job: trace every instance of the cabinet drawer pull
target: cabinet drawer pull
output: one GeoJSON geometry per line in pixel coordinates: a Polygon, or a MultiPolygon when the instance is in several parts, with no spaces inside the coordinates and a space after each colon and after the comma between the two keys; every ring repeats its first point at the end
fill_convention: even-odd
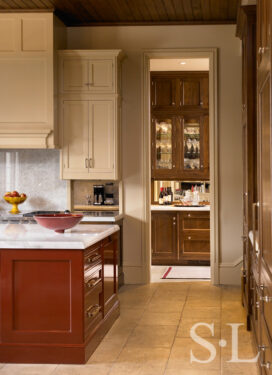
{"type": "Polygon", "coordinates": [[[271,364],[268,360],[268,362],[262,362],[261,361],[260,366],[264,368],[269,369],[271,368],[271,364]]]}
{"type": "Polygon", "coordinates": [[[260,296],[260,301],[266,302],[267,303],[272,302],[272,297],[267,296],[263,296],[265,297],[260,296]]]}
{"type": "Polygon", "coordinates": [[[92,318],[96,316],[100,311],[101,310],[101,306],[97,304],[92,306],[86,311],[86,313],[88,318],[92,318]]]}
{"type": "Polygon", "coordinates": [[[93,168],[93,159],[91,158],[89,158],[89,168],[93,168]]]}
{"type": "Polygon", "coordinates": [[[85,168],[88,168],[88,158],[85,158],[85,168]]]}
{"type": "Polygon", "coordinates": [[[92,256],[88,258],[87,257],[87,261],[86,259],[87,263],[90,263],[88,264],[96,262],[97,260],[101,258],[101,255],[96,253],[97,254],[95,254],[92,256]]]}
{"type": "Polygon", "coordinates": [[[86,285],[88,288],[92,288],[99,284],[101,280],[101,278],[93,278],[89,280],[86,284],[86,285]]]}
{"type": "Polygon", "coordinates": [[[260,353],[260,351],[265,351],[267,348],[267,346],[263,345],[258,345],[258,349],[260,353]]]}

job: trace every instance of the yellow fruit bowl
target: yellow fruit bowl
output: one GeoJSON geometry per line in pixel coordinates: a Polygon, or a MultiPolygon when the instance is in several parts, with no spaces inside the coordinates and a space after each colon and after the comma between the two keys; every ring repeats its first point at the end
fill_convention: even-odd
{"type": "Polygon", "coordinates": [[[18,205],[24,202],[27,198],[27,196],[23,197],[16,197],[4,196],[3,198],[7,203],[12,204],[12,208],[11,211],[8,211],[12,214],[16,214],[20,213],[19,208],[18,210],[18,205]]]}

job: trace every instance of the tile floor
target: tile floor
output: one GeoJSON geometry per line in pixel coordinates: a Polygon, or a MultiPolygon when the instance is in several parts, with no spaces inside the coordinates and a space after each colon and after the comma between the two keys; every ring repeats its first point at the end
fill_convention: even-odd
{"type": "MultiPolygon", "coordinates": [[[[239,374],[254,375],[258,373],[255,363],[232,363],[228,362],[231,358],[231,328],[225,323],[245,323],[245,315],[240,303],[240,289],[235,287],[211,287],[209,282],[183,282],[181,283],[156,283],[139,286],[125,286],[120,290],[121,315],[90,359],[86,365],[28,365],[0,364],[0,375],[186,375],[234,375],[239,374]],[[198,360],[207,360],[210,355],[209,351],[198,343],[194,342],[190,336],[190,329],[197,322],[214,323],[214,333],[213,337],[208,328],[203,326],[197,329],[197,334],[210,343],[216,351],[213,361],[205,363],[190,362],[190,350],[198,360]],[[227,343],[226,347],[219,346],[219,339],[224,339],[227,343]]],[[[243,359],[251,359],[256,355],[252,342],[252,335],[243,327],[239,327],[239,357],[243,359]]]]}

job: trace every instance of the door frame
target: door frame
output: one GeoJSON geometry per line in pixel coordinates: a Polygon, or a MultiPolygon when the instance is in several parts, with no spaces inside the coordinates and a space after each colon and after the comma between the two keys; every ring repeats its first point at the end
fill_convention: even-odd
{"type": "Polygon", "coordinates": [[[218,66],[217,62],[218,56],[217,48],[194,48],[190,49],[157,49],[145,50],[143,53],[143,75],[142,79],[143,117],[142,125],[143,145],[143,188],[144,195],[143,199],[144,205],[144,215],[142,223],[142,244],[143,278],[144,282],[149,283],[151,279],[151,201],[150,197],[151,181],[151,149],[150,144],[151,134],[150,97],[150,59],[164,59],[203,58],[209,58],[209,153],[210,175],[210,188],[211,202],[210,219],[211,281],[213,285],[219,284],[219,214],[218,171],[218,84],[217,80],[218,72],[218,66]]]}

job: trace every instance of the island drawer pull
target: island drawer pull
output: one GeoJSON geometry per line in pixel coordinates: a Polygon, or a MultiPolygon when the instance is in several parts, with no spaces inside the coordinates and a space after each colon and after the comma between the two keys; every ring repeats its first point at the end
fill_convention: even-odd
{"type": "Polygon", "coordinates": [[[88,318],[92,318],[96,316],[100,311],[101,310],[101,306],[97,304],[96,304],[92,306],[86,311],[86,313],[88,318]]]}
{"type": "Polygon", "coordinates": [[[87,258],[86,262],[90,264],[90,263],[94,263],[95,262],[101,258],[101,255],[97,253],[87,258]]]}
{"type": "Polygon", "coordinates": [[[89,288],[92,288],[99,284],[102,280],[101,278],[93,278],[87,281],[89,282],[86,282],[86,286],[89,288]]]}

